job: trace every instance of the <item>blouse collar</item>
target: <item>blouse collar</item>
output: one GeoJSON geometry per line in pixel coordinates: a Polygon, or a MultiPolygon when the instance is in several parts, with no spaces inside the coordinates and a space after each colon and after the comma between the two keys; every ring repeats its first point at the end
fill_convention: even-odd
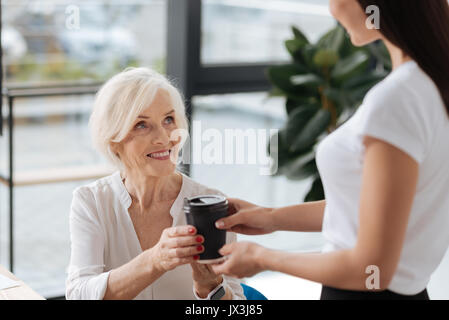
{"type": "MultiPolygon", "coordinates": [[[[114,184],[114,188],[121,203],[125,208],[127,211],[132,203],[131,197],[126,188],[123,182],[120,171],[116,171],[113,175],[114,184]]],[[[179,172],[182,177],[182,182],[180,190],[177,196],[170,209],[170,214],[174,219],[177,217],[175,213],[182,209],[183,204],[183,200],[185,196],[186,182],[187,184],[188,177],[181,172],[179,172]]]]}

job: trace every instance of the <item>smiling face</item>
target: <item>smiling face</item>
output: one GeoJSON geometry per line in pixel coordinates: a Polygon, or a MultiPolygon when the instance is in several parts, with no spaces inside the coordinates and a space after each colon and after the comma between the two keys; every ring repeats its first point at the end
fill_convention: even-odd
{"type": "Polygon", "coordinates": [[[337,19],[350,35],[351,41],[355,46],[363,46],[377,40],[382,39],[382,36],[379,30],[367,28],[366,24],[367,18],[367,14],[366,14],[357,0],[330,0],[329,5],[331,14],[337,19]]]}
{"type": "Polygon", "coordinates": [[[175,171],[179,148],[180,139],[174,141],[170,139],[174,130],[178,129],[178,119],[172,104],[169,94],[163,89],[159,89],[156,93],[152,103],[139,115],[125,139],[118,143],[112,146],[127,170],[137,170],[147,176],[166,176],[171,174],[175,171]]]}

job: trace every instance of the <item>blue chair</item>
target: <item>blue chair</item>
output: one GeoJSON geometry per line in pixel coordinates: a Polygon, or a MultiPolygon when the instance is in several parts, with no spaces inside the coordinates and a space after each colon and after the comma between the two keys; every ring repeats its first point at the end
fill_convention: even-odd
{"type": "Polygon", "coordinates": [[[241,283],[242,289],[243,287],[244,294],[247,300],[268,300],[264,295],[257,290],[252,287],[245,284],[241,283]]]}

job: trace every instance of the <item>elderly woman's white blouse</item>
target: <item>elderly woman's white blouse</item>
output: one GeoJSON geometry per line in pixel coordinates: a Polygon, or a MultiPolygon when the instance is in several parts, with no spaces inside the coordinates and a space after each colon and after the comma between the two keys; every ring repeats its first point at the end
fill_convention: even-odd
{"type": "MultiPolygon", "coordinates": [[[[130,216],[128,210],[132,202],[131,198],[124,185],[119,170],[111,175],[76,189],[73,194],[70,216],[71,255],[66,284],[66,299],[103,299],[107,286],[108,278],[110,271],[127,263],[140,254],[142,250],[130,216]]],[[[195,299],[193,291],[192,267],[188,263],[166,273],[137,295],[134,299],[195,299]]],[[[183,211],[183,198],[203,194],[224,194],[214,189],[208,188],[194,181],[182,173],[182,185],[179,193],[170,210],[173,221],[173,226],[186,225],[186,220],[183,211]]],[[[245,299],[242,288],[238,279],[225,276],[228,287],[233,292],[233,299],[245,299]]],[[[227,242],[235,241],[236,234],[227,232],[227,242]]]]}

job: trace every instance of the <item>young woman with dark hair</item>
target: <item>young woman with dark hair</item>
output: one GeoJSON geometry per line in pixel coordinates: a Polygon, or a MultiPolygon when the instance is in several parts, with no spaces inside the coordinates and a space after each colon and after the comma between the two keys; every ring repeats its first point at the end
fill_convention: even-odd
{"type": "Polygon", "coordinates": [[[430,77],[438,88],[443,100],[449,118],[449,8],[447,0],[426,1],[418,0],[404,0],[400,1],[378,0],[358,0],[362,8],[368,8],[372,5],[376,6],[379,11],[380,22],[381,26],[379,30],[382,38],[390,47],[390,53],[393,46],[401,50],[402,54],[416,62],[421,69],[430,77]]]}
{"type": "Polygon", "coordinates": [[[228,199],[231,207],[230,216],[217,222],[217,227],[246,234],[266,234],[277,230],[322,232],[325,242],[322,253],[295,253],[272,250],[250,242],[233,243],[222,248],[221,253],[229,257],[223,264],[213,266],[215,272],[241,277],[253,275],[263,270],[282,272],[324,284],[320,299],[429,299],[426,289],[431,276],[441,261],[449,245],[449,198],[447,194],[449,187],[449,78],[449,5],[447,0],[330,0],[330,8],[333,15],[347,30],[354,45],[361,46],[381,39],[389,49],[394,71],[369,91],[361,105],[350,119],[319,143],[316,154],[316,162],[324,186],[325,200],[278,208],[266,208],[238,199],[228,199]],[[379,29],[371,28],[370,21],[378,15],[379,29]]]}

